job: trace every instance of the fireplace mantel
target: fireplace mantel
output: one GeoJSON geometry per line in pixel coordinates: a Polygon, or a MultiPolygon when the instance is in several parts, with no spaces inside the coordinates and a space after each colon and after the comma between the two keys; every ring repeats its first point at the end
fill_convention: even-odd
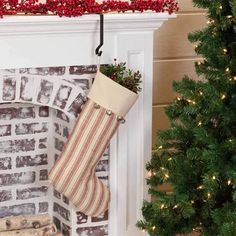
{"type": "MultiPolygon", "coordinates": [[[[142,92],[136,104],[131,110],[126,118],[126,124],[122,125],[111,142],[110,149],[110,166],[109,173],[111,194],[111,203],[109,213],[109,236],[140,236],[144,233],[137,229],[135,225],[138,219],[141,219],[141,208],[143,199],[148,197],[145,178],[146,176],[145,164],[149,159],[151,155],[152,86],[153,70],[153,32],[161,26],[163,22],[176,16],[165,13],[153,14],[155,13],[129,14],[106,14],[104,19],[105,25],[104,45],[102,48],[103,54],[101,63],[112,63],[115,57],[119,61],[126,62],[128,67],[140,71],[143,77],[142,88],[142,92]]],[[[57,16],[6,16],[0,20],[0,69],[21,68],[30,68],[68,66],[83,65],[96,65],[97,59],[94,53],[99,41],[99,15],[86,15],[78,18],[61,18],[57,16]]],[[[72,223],[76,224],[76,216],[72,219],[72,223]]],[[[75,228],[71,236],[76,236],[75,228]]]]}
{"type": "MultiPolygon", "coordinates": [[[[0,36],[17,36],[50,34],[61,34],[70,33],[68,34],[78,33],[95,32],[97,28],[99,17],[98,15],[86,15],[79,17],[75,18],[75,17],[70,18],[54,16],[6,16],[0,20],[0,36]]],[[[115,32],[124,31],[126,32],[143,30],[141,31],[152,31],[157,29],[161,26],[163,22],[176,16],[174,14],[170,15],[167,13],[141,13],[143,14],[135,13],[126,13],[124,14],[104,14],[105,24],[105,31],[111,31],[115,32]]]]}

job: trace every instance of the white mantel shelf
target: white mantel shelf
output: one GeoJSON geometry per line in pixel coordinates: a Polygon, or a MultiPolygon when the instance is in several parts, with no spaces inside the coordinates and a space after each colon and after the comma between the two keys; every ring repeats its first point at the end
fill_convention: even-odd
{"type": "MultiPolygon", "coordinates": [[[[49,16],[6,16],[2,19],[0,19],[0,36],[23,36],[28,34],[32,35],[53,34],[63,34],[67,33],[71,34],[76,33],[82,33],[93,32],[98,29],[97,25],[99,21],[99,15],[92,14],[94,15],[84,15],[79,17],[75,17],[67,18],[69,17],[49,16]]],[[[151,31],[159,28],[163,22],[170,18],[174,18],[175,14],[170,15],[167,13],[126,13],[122,14],[104,14],[104,23],[105,21],[104,30],[107,31],[140,31],[138,30],[147,31],[151,31]]]]}

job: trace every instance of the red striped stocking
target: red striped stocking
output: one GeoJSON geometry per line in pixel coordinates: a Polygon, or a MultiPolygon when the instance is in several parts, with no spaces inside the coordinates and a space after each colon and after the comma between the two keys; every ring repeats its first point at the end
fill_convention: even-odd
{"type": "Polygon", "coordinates": [[[121,122],[125,120],[123,118],[137,99],[138,95],[123,87],[113,81],[109,78],[98,72],[91,90],[88,96],[88,100],[81,114],[61,155],[60,159],[56,162],[49,175],[49,179],[57,191],[62,193],[71,200],[78,210],[88,215],[97,216],[106,211],[108,207],[110,197],[110,193],[106,186],[96,177],[95,170],[97,164],[104,152],[111,138],[121,122]]]}

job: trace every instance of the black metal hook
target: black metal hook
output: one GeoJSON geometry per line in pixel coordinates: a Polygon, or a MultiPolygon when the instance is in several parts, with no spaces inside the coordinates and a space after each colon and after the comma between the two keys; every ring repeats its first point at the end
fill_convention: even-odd
{"type": "Polygon", "coordinates": [[[96,49],[95,48],[95,52],[97,56],[101,56],[102,55],[102,51],[100,51],[100,48],[103,46],[104,42],[104,15],[102,14],[100,14],[100,43],[96,49]]]}

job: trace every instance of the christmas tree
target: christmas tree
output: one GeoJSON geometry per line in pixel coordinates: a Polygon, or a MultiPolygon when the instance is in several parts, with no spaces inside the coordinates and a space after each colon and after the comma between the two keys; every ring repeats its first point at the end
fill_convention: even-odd
{"type": "Polygon", "coordinates": [[[173,88],[179,95],[166,111],[170,121],[170,129],[158,133],[157,143],[151,161],[146,165],[150,175],[147,181],[152,198],[151,202],[145,201],[142,210],[144,219],[137,223],[139,227],[153,236],[165,236],[184,235],[196,231],[198,235],[213,236],[236,236],[236,230],[236,0],[193,0],[196,6],[207,9],[208,20],[206,28],[190,34],[189,39],[195,46],[196,53],[202,56],[203,60],[196,63],[196,73],[204,79],[196,81],[186,76],[181,82],[174,82],[173,88]],[[171,183],[173,189],[171,193],[158,191],[157,186],[165,183],[171,183]]]}

